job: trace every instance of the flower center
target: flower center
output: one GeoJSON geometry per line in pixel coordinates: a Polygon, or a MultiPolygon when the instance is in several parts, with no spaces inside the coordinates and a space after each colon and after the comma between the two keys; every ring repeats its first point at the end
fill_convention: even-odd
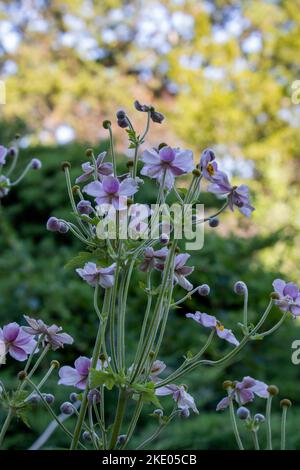
{"type": "Polygon", "coordinates": [[[216,327],[219,331],[223,331],[225,327],[218,321],[217,322],[216,327]]]}
{"type": "Polygon", "coordinates": [[[110,194],[114,194],[118,192],[120,184],[119,183],[118,179],[113,177],[107,177],[103,182],[103,188],[106,193],[110,194]]]}
{"type": "Polygon", "coordinates": [[[208,172],[210,175],[210,176],[214,175],[215,171],[213,165],[210,163],[209,163],[206,168],[208,172]]]}
{"type": "Polygon", "coordinates": [[[172,162],[175,158],[175,154],[174,150],[170,147],[164,147],[159,151],[159,155],[162,162],[167,164],[172,162]]]}

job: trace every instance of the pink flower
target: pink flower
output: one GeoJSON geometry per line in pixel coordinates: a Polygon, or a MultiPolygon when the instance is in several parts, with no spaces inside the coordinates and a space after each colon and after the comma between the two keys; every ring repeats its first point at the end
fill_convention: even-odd
{"type": "Polygon", "coordinates": [[[163,396],[172,395],[175,402],[176,402],[179,409],[188,412],[190,407],[196,414],[199,414],[198,410],[195,404],[194,398],[186,391],[183,385],[179,386],[175,384],[170,384],[156,389],[156,396],[163,396]]]}
{"type": "Polygon", "coordinates": [[[208,181],[213,182],[222,174],[219,170],[218,172],[218,166],[216,161],[215,160],[215,156],[214,152],[210,149],[205,149],[202,153],[200,160],[200,167],[203,175],[208,181]]]}
{"type": "Polygon", "coordinates": [[[230,402],[230,398],[236,401],[239,405],[243,405],[254,400],[255,395],[267,399],[269,395],[268,389],[268,385],[263,382],[256,380],[249,376],[245,376],[241,382],[236,382],[230,396],[225,397],[218,403],[217,407],[217,411],[222,410],[228,407],[230,402]]]}
{"type": "MultiPolygon", "coordinates": [[[[63,366],[59,371],[59,378],[58,384],[69,386],[74,386],[82,390],[84,390],[86,386],[88,378],[89,372],[90,367],[91,369],[92,359],[82,356],[81,356],[75,360],[74,365],[75,367],[73,368],[69,366],[63,366]]],[[[98,370],[102,370],[102,365],[100,360],[98,360],[96,368],[98,370]]],[[[108,367],[108,360],[103,365],[104,369],[108,367]]]]}
{"type": "Polygon", "coordinates": [[[96,202],[98,205],[105,204],[112,204],[115,209],[123,209],[127,207],[127,198],[135,194],[138,190],[138,182],[132,178],[128,177],[121,182],[116,178],[112,176],[103,176],[102,182],[96,181],[90,183],[83,188],[83,191],[89,195],[95,197],[96,202]]]}
{"type": "MultiPolygon", "coordinates": [[[[183,288],[189,291],[193,288],[193,286],[185,277],[189,275],[194,271],[194,267],[185,266],[185,264],[189,258],[191,256],[190,255],[186,253],[187,254],[180,254],[175,257],[174,266],[174,272],[173,279],[174,277],[174,282],[181,286],[183,288]]],[[[164,264],[158,263],[154,266],[158,269],[162,271],[164,270],[164,264]]]]}
{"type": "Polygon", "coordinates": [[[43,340],[44,343],[48,343],[51,347],[53,351],[64,347],[64,344],[72,344],[74,340],[69,334],[62,332],[62,328],[54,324],[48,327],[42,320],[37,320],[24,315],[24,317],[29,326],[27,327],[25,326],[23,327],[24,331],[30,335],[43,335],[44,339],[43,340]]]}
{"type": "Polygon", "coordinates": [[[207,314],[197,311],[193,314],[188,312],[186,315],[187,318],[191,318],[198,323],[203,326],[209,328],[214,329],[219,337],[223,339],[236,346],[239,346],[239,341],[235,337],[231,330],[226,329],[215,317],[207,314]]]}
{"type": "MultiPolygon", "coordinates": [[[[106,152],[103,152],[98,155],[96,162],[96,165],[97,175],[100,179],[104,176],[107,176],[112,174],[113,172],[113,168],[111,163],[107,162],[104,163],[103,161],[106,155],[106,152]]],[[[90,177],[92,177],[95,172],[95,170],[94,165],[90,162],[86,162],[82,164],[82,166],[83,174],[78,177],[75,182],[79,183],[87,181],[90,177]]]]}
{"type": "Polygon", "coordinates": [[[300,294],[299,289],[296,284],[290,282],[288,283],[280,279],[276,279],[273,283],[274,290],[278,293],[280,298],[274,302],[283,311],[289,311],[295,317],[300,315],[300,294]]]}
{"type": "Polygon", "coordinates": [[[6,162],[6,157],[8,152],[7,148],[1,145],[0,146],[0,165],[4,165],[6,162]]]}
{"type": "Polygon", "coordinates": [[[152,247],[149,247],[144,250],[143,257],[144,255],[144,259],[143,261],[139,267],[140,270],[144,272],[148,272],[152,269],[155,268],[158,261],[165,261],[167,257],[168,253],[168,249],[165,247],[159,250],[155,251],[152,247]]]}
{"type": "Polygon", "coordinates": [[[36,341],[27,333],[15,322],[10,323],[2,328],[0,328],[0,341],[4,342],[6,349],[6,354],[8,351],[9,355],[18,361],[25,361],[30,354],[32,353],[36,345],[36,341]]]}
{"type": "Polygon", "coordinates": [[[102,287],[106,289],[112,287],[114,283],[115,263],[108,267],[104,268],[98,267],[94,262],[89,262],[85,264],[83,269],[80,268],[76,269],[76,271],[82,279],[83,279],[89,284],[94,287],[98,284],[102,287]]]}
{"type": "Polygon", "coordinates": [[[160,149],[160,150],[153,149],[144,151],[140,160],[145,163],[145,164],[141,171],[141,174],[157,180],[161,185],[163,182],[165,187],[170,190],[174,186],[175,177],[186,174],[192,171],[194,166],[192,150],[182,150],[165,146],[160,149]]]}

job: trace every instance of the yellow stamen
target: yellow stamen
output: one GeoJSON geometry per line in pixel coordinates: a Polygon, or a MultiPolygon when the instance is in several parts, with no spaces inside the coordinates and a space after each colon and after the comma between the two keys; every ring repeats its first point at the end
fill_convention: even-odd
{"type": "Polygon", "coordinates": [[[207,168],[206,168],[208,172],[211,176],[213,175],[215,171],[213,166],[210,162],[207,166],[207,168]]]}

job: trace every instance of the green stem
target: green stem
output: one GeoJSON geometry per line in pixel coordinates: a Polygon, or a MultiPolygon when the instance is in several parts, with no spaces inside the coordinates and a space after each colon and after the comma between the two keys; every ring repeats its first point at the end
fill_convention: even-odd
{"type": "Polygon", "coordinates": [[[140,397],[137,403],[133,416],[129,425],[128,430],[126,436],[126,440],[124,444],[120,447],[120,450],[123,450],[127,445],[130,441],[136,427],[136,425],[143,407],[143,402],[142,397],[140,397]]]}
{"type": "Polygon", "coordinates": [[[259,442],[258,440],[257,431],[251,431],[253,441],[255,450],[260,450],[259,442]]]}
{"type": "Polygon", "coordinates": [[[231,422],[233,429],[235,437],[239,450],[244,450],[244,448],[240,437],[238,428],[235,416],[235,412],[232,398],[229,398],[229,402],[230,414],[231,422]]]}
{"type": "Polygon", "coordinates": [[[272,400],[273,396],[270,394],[267,400],[266,409],[266,417],[267,441],[267,450],[272,450],[272,437],[271,418],[271,410],[272,400]]]}
{"type": "Polygon", "coordinates": [[[112,431],[111,441],[110,442],[109,449],[112,450],[115,448],[117,441],[118,436],[119,436],[122,423],[125,411],[127,398],[127,394],[126,389],[120,389],[119,394],[119,396],[117,408],[115,419],[112,431]]]}
{"type": "Polygon", "coordinates": [[[286,448],[286,424],[287,412],[288,408],[287,406],[283,406],[282,412],[281,429],[281,450],[285,450],[286,448]]]}
{"type": "Polygon", "coordinates": [[[110,139],[110,147],[112,159],[113,166],[114,176],[117,177],[117,173],[116,160],[114,148],[113,137],[111,126],[109,125],[108,127],[110,139]]]}
{"type": "Polygon", "coordinates": [[[0,447],[1,447],[5,436],[8,429],[10,425],[13,418],[13,410],[10,406],[8,413],[1,430],[0,437],[0,447]]]}

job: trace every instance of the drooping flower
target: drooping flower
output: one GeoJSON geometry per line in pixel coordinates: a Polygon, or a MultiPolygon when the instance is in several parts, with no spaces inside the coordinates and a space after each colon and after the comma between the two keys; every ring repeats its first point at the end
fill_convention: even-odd
{"type": "Polygon", "coordinates": [[[299,289],[297,285],[291,282],[287,283],[283,280],[277,278],[272,284],[276,293],[279,294],[279,299],[275,300],[275,304],[283,311],[289,311],[295,317],[300,315],[300,294],[299,289]]]}
{"type": "Polygon", "coordinates": [[[205,179],[206,178],[208,181],[213,182],[218,179],[222,172],[218,171],[218,166],[216,161],[215,160],[215,156],[214,152],[210,149],[208,148],[203,151],[200,160],[200,168],[205,179]]]}
{"type": "Polygon", "coordinates": [[[79,214],[84,215],[88,215],[92,213],[93,211],[92,205],[90,201],[86,200],[81,200],[77,205],[77,209],[79,213],[79,214]]]}
{"type": "MultiPolygon", "coordinates": [[[[113,174],[113,167],[111,163],[109,162],[103,162],[104,159],[106,155],[106,152],[101,152],[98,156],[96,160],[96,166],[97,174],[98,178],[102,179],[103,176],[108,176],[113,174]]],[[[86,181],[91,177],[92,177],[95,172],[95,170],[94,165],[90,162],[89,161],[82,164],[82,166],[83,174],[78,177],[77,178],[75,182],[77,183],[81,183],[86,181]]]]}
{"type": "Polygon", "coordinates": [[[18,361],[25,361],[27,358],[33,351],[36,345],[36,342],[31,335],[30,335],[25,331],[15,322],[8,324],[2,328],[0,328],[0,340],[4,342],[6,349],[6,353],[9,353],[11,357],[12,357],[18,361]]]}
{"type": "Polygon", "coordinates": [[[256,395],[262,398],[269,398],[268,385],[261,381],[256,380],[249,376],[245,376],[241,382],[235,382],[232,390],[228,396],[223,398],[217,405],[217,411],[222,410],[228,407],[230,403],[230,399],[235,400],[240,406],[253,401],[256,395]]]}
{"type": "Polygon", "coordinates": [[[52,217],[49,218],[46,225],[47,230],[55,232],[58,232],[63,234],[68,232],[69,228],[65,222],[56,218],[52,216],[52,217]]]}
{"type": "Polygon", "coordinates": [[[175,282],[185,289],[189,291],[193,288],[193,286],[185,277],[189,275],[194,271],[194,267],[185,266],[185,264],[190,257],[190,255],[188,254],[180,254],[175,257],[174,278],[175,282]]]}
{"type": "Polygon", "coordinates": [[[165,370],[166,366],[166,365],[163,361],[157,360],[155,360],[152,365],[150,372],[150,380],[155,381],[159,380],[158,377],[159,374],[165,370]]]}
{"type": "Polygon", "coordinates": [[[190,408],[197,414],[200,414],[195,404],[194,398],[186,391],[183,385],[179,386],[175,384],[170,384],[168,385],[157,388],[155,392],[157,396],[163,396],[172,395],[174,400],[177,404],[178,408],[188,412],[190,408]]]}
{"type": "Polygon", "coordinates": [[[84,265],[84,269],[80,268],[76,269],[76,271],[82,279],[83,279],[89,284],[94,287],[98,284],[102,287],[106,289],[112,287],[114,283],[115,263],[110,266],[105,268],[99,267],[93,262],[88,262],[84,265]]]}
{"type": "Polygon", "coordinates": [[[34,170],[38,170],[42,168],[42,164],[40,160],[36,158],[33,158],[31,161],[31,168],[34,170]]]}
{"type": "Polygon", "coordinates": [[[10,181],[6,176],[2,175],[0,175],[0,199],[4,197],[8,194],[10,187],[10,181]]]}
{"type": "Polygon", "coordinates": [[[9,150],[5,147],[1,145],[0,146],[0,165],[4,165],[6,162],[6,158],[8,151],[9,150]]]}
{"type": "Polygon", "coordinates": [[[197,311],[194,313],[187,313],[186,316],[187,318],[191,318],[198,323],[203,326],[209,328],[214,329],[216,333],[220,338],[225,340],[234,345],[237,346],[239,345],[239,341],[235,337],[231,330],[225,328],[214,316],[203,313],[197,311]]]}
{"type": "MultiPolygon", "coordinates": [[[[59,378],[58,384],[69,386],[74,386],[79,389],[84,390],[86,386],[88,378],[89,373],[89,369],[91,368],[92,361],[89,357],[81,356],[75,360],[74,365],[76,367],[65,366],[61,367],[59,371],[59,378]]],[[[98,360],[96,370],[102,370],[102,365],[100,360],[98,360]]],[[[108,363],[106,360],[103,365],[104,369],[108,367],[108,363]]]]}
{"type": "Polygon", "coordinates": [[[72,344],[74,340],[69,334],[63,332],[62,328],[54,324],[50,326],[46,325],[43,321],[39,319],[37,320],[24,315],[24,317],[29,326],[23,327],[24,331],[31,335],[43,335],[43,342],[51,346],[52,350],[56,350],[60,348],[63,348],[65,344],[72,344]]]}
{"type": "Polygon", "coordinates": [[[150,116],[153,122],[157,123],[161,123],[164,119],[164,115],[161,113],[155,110],[155,109],[153,106],[145,105],[146,104],[142,105],[138,100],[135,100],[134,105],[137,111],[144,112],[149,112],[150,110],[150,116]]]}
{"type": "Polygon", "coordinates": [[[233,186],[230,183],[227,175],[222,172],[218,172],[218,176],[215,181],[207,187],[208,191],[213,193],[217,195],[227,196],[229,208],[233,211],[235,205],[241,213],[247,217],[250,217],[251,213],[256,209],[250,204],[249,189],[247,185],[233,186]]]}
{"type": "Polygon", "coordinates": [[[194,166],[192,150],[182,150],[165,146],[160,149],[160,150],[153,149],[144,151],[140,160],[145,163],[145,164],[141,171],[141,174],[157,180],[161,184],[164,182],[165,187],[170,190],[174,186],[175,177],[186,174],[192,171],[194,166]]]}
{"type": "Polygon", "coordinates": [[[163,249],[157,250],[156,251],[151,247],[149,247],[144,250],[143,257],[144,255],[144,259],[143,261],[139,267],[140,270],[144,272],[148,272],[152,270],[152,269],[156,267],[158,261],[165,261],[167,257],[168,253],[168,249],[165,247],[161,248],[163,249]]]}
{"type": "Polygon", "coordinates": [[[83,188],[83,191],[89,195],[95,197],[96,203],[100,205],[103,204],[112,204],[115,209],[123,209],[127,207],[127,198],[135,194],[138,190],[138,182],[134,179],[129,177],[125,179],[121,182],[116,178],[112,176],[103,176],[102,182],[96,181],[90,183],[83,188]]]}

